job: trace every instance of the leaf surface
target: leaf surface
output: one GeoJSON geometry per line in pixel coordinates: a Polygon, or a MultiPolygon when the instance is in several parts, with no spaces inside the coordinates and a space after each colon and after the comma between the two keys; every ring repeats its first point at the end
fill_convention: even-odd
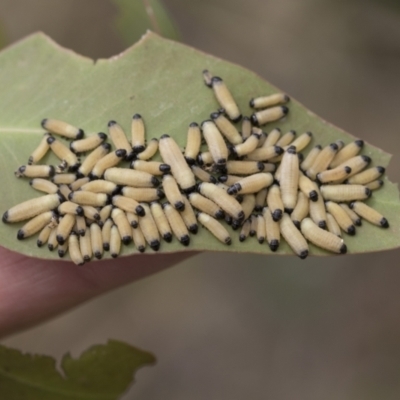
{"type": "Polygon", "coordinates": [[[114,400],[119,398],[133,381],[133,376],[137,369],[155,362],[153,355],[118,341],[109,340],[107,344],[93,346],[84,352],[77,360],[66,354],[63,358],[61,364],[63,376],[55,369],[55,361],[52,357],[40,355],[24,354],[17,350],[8,348],[0,345],[0,397],[9,400],[114,400]]]}
{"type": "MultiPolygon", "coordinates": [[[[245,116],[252,113],[247,101],[252,97],[277,92],[276,88],[246,69],[151,33],[146,34],[138,43],[120,55],[107,59],[93,61],[62,48],[41,33],[31,36],[0,53],[0,85],[2,92],[0,99],[0,136],[1,156],[0,161],[1,213],[17,203],[41,195],[29,187],[27,180],[15,178],[13,172],[17,167],[26,163],[31,152],[37,145],[43,133],[39,122],[46,117],[58,118],[83,128],[88,133],[107,130],[107,122],[112,119],[118,121],[128,133],[133,113],[139,113],[144,117],[148,139],[167,133],[174,137],[183,149],[186,140],[187,126],[194,121],[200,123],[219,107],[211,90],[204,85],[200,72],[207,67],[213,74],[223,77],[245,116]]],[[[393,184],[385,177],[385,186],[374,193],[368,203],[386,216],[390,223],[390,229],[381,229],[365,222],[354,237],[344,236],[350,253],[378,251],[398,247],[400,243],[400,207],[397,185],[393,184]]],[[[289,104],[290,112],[285,121],[266,125],[266,132],[279,125],[283,132],[294,128],[297,132],[312,131],[315,136],[308,149],[317,144],[326,145],[339,139],[349,142],[355,138],[324,121],[293,99],[289,104]]],[[[197,235],[192,235],[189,248],[185,248],[175,240],[170,244],[162,243],[161,252],[172,252],[190,250],[234,251],[271,254],[268,246],[251,239],[241,244],[238,239],[238,232],[232,232],[232,247],[219,243],[206,229],[201,229],[197,235]]],[[[19,242],[15,238],[21,224],[0,224],[0,243],[5,247],[32,256],[44,258],[57,258],[57,254],[36,247],[36,236],[19,242]]],[[[362,153],[372,157],[374,165],[388,166],[390,155],[367,143],[362,153]]],[[[136,253],[134,245],[123,246],[122,255],[136,253]]],[[[293,254],[286,244],[282,243],[277,254],[293,254]]],[[[324,255],[329,254],[311,245],[311,254],[324,255]]]]}

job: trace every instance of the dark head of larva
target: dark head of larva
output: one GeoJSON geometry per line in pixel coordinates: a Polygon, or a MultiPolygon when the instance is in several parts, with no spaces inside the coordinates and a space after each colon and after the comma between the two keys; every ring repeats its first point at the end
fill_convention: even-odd
{"type": "Polygon", "coordinates": [[[260,172],[264,170],[265,168],[265,166],[263,162],[259,161],[258,163],[257,161],[257,168],[260,172]]]}
{"type": "Polygon", "coordinates": [[[111,196],[117,195],[121,193],[123,186],[121,185],[117,185],[113,191],[112,190],[111,196]]]}
{"type": "Polygon", "coordinates": [[[145,146],[141,145],[137,145],[133,147],[132,159],[135,159],[137,157],[136,154],[139,153],[143,152],[145,150],[145,146]]]}
{"type": "Polygon", "coordinates": [[[210,114],[210,117],[212,120],[216,120],[221,114],[218,112],[214,112],[210,114]]]}
{"type": "Polygon", "coordinates": [[[234,195],[238,193],[241,189],[241,185],[239,183],[235,183],[235,184],[231,186],[227,189],[227,193],[230,195],[234,195]]]}
{"type": "Polygon", "coordinates": [[[107,138],[107,134],[106,134],[103,132],[99,132],[98,135],[101,140],[106,140],[107,138]]]}
{"type": "Polygon", "coordinates": [[[348,234],[352,236],[354,236],[356,233],[356,229],[354,225],[350,225],[347,229],[346,231],[347,233],[348,234]]]}
{"type": "Polygon", "coordinates": [[[209,182],[215,184],[217,183],[217,180],[214,176],[210,175],[209,182]]]}
{"type": "Polygon", "coordinates": [[[232,220],[231,226],[233,230],[235,230],[239,229],[240,226],[241,228],[242,222],[241,220],[232,220]]]}
{"type": "Polygon", "coordinates": [[[21,228],[19,231],[18,229],[17,238],[19,240],[23,240],[25,236],[24,232],[21,228]]]}
{"type": "Polygon", "coordinates": [[[171,136],[167,134],[163,134],[160,138],[160,141],[162,139],[166,139],[170,137],[171,136]]]}
{"type": "Polygon", "coordinates": [[[135,119],[141,119],[142,118],[140,114],[136,113],[137,114],[134,114],[132,118],[135,119]]]}
{"type": "Polygon", "coordinates": [[[290,154],[297,154],[296,146],[289,146],[287,150],[286,151],[290,154]]]}
{"type": "Polygon", "coordinates": [[[58,254],[60,258],[63,258],[65,256],[66,252],[62,249],[58,249],[58,254]]]}
{"type": "Polygon", "coordinates": [[[236,118],[232,118],[231,121],[235,123],[238,123],[242,118],[242,114],[239,114],[236,118]]]}
{"type": "Polygon", "coordinates": [[[228,180],[228,176],[226,175],[222,175],[218,177],[218,181],[222,183],[224,183],[228,180]]]}
{"type": "MultiPolygon", "coordinates": [[[[284,153],[284,149],[282,147],[278,146],[274,146],[275,153],[276,155],[280,155],[284,153]]],[[[295,154],[296,152],[296,147],[292,146],[289,147],[292,147],[293,147],[295,151],[294,153],[291,150],[289,151],[290,148],[288,148],[288,152],[295,154]]]]}
{"type": "Polygon", "coordinates": [[[237,220],[241,221],[241,222],[243,221],[245,216],[244,211],[240,211],[237,216],[237,220]]]}
{"type": "Polygon", "coordinates": [[[341,254],[346,254],[347,252],[347,246],[343,243],[339,250],[341,254]]]}
{"type": "Polygon", "coordinates": [[[252,98],[249,102],[249,106],[253,108],[254,106],[254,98],[252,98]]]}
{"type": "Polygon", "coordinates": [[[56,193],[60,202],[61,203],[67,200],[63,195],[59,189],[56,193]]]}
{"type": "Polygon", "coordinates": [[[161,199],[165,197],[165,194],[163,190],[159,189],[157,189],[157,193],[156,191],[158,199],[161,199]]]}
{"type": "Polygon", "coordinates": [[[226,245],[231,245],[232,241],[230,237],[227,237],[224,242],[225,242],[226,245]]]}
{"type": "Polygon", "coordinates": [[[73,200],[74,192],[70,192],[68,195],[68,200],[72,201],[73,200]]]}
{"type": "Polygon", "coordinates": [[[46,118],[41,121],[41,126],[45,129],[46,129],[45,126],[47,122],[48,119],[46,118]]]}
{"type": "Polygon", "coordinates": [[[221,78],[217,76],[213,76],[211,80],[211,84],[213,85],[215,84],[219,84],[223,82],[222,78],[221,78]]]}
{"type": "Polygon", "coordinates": [[[389,224],[388,220],[384,217],[380,220],[380,226],[384,228],[389,228],[389,224]]]}
{"type": "Polygon", "coordinates": [[[187,246],[190,244],[190,239],[189,235],[183,235],[179,240],[182,245],[187,246]]]}
{"type": "Polygon", "coordinates": [[[358,147],[362,148],[364,145],[364,141],[362,140],[355,140],[354,142],[358,147]]]}
{"type": "Polygon", "coordinates": [[[103,143],[102,146],[105,150],[109,151],[111,148],[111,144],[107,143],[103,143]]]}
{"type": "Polygon", "coordinates": [[[189,127],[193,128],[198,127],[198,123],[194,122],[193,122],[191,123],[190,123],[189,127]]]}
{"type": "Polygon", "coordinates": [[[82,139],[84,135],[84,131],[82,129],[78,129],[78,132],[75,138],[77,140],[82,139]]]}
{"type": "Polygon", "coordinates": [[[140,205],[139,205],[135,208],[136,214],[139,216],[143,216],[141,217],[145,216],[146,212],[145,214],[145,209],[140,205]]]}
{"type": "Polygon", "coordinates": [[[371,188],[370,190],[367,186],[365,189],[365,194],[368,198],[370,197],[372,193],[371,188]]]}
{"type": "Polygon", "coordinates": [[[318,226],[322,229],[326,229],[327,227],[326,221],[324,220],[318,222],[318,226]]]}
{"type": "Polygon", "coordinates": [[[297,227],[296,228],[300,230],[300,226],[301,226],[299,221],[297,220],[293,220],[293,224],[297,227]]]}
{"type": "MultiPolygon", "coordinates": [[[[68,171],[71,172],[75,172],[77,171],[81,164],[78,161],[76,164],[69,166],[68,171]]],[[[51,169],[49,169],[49,176],[55,176],[54,175],[55,172],[51,175],[51,169]]],[[[52,167],[54,170],[54,167],[53,166],[49,166],[52,167]]]]}
{"type": "MultiPolygon", "coordinates": [[[[101,259],[102,257],[102,252],[100,251],[95,251],[94,253],[94,257],[98,259],[101,259]]],[[[123,242],[123,239],[122,240],[123,242]]]]}
{"type": "Polygon", "coordinates": [[[228,215],[225,215],[224,221],[225,219],[225,221],[228,225],[232,225],[233,221],[232,217],[228,215]]]}
{"type": "Polygon", "coordinates": [[[330,146],[332,150],[337,151],[338,149],[338,145],[335,143],[331,143],[330,146]]]}
{"type": "Polygon", "coordinates": [[[188,227],[189,232],[191,232],[193,234],[197,234],[198,232],[198,226],[197,224],[193,224],[188,227]]]}
{"type": "Polygon", "coordinates": [[[256,126],[258,127],[259,125],[258,119],[257,118],[256,113],[253,113],[250,117],[251,123],[256,126]]]}
{"type": "Polygon", "coordinates": [[[54,137],[50,136],[46,139],[46,140],[49,145],[51,145],[56,139],[54,137]]]}
{"type": "Polygon", "coordinates": [[[76,214],[79,216],[83,216],[84,214],[84,209],[80,206],[79,205],[76,209],[76,214]]]}
{"type": "Polygon", "coordinates": [[[127,245],[132,241],[132,237],[130,236],[125,236],[121,238],[122,242],[126,245],[127,245]]]}
{"type": "Polygon", "coordinates": [[[94,175],[91,171],[88,176],[89,176],[90,180],[96,180],[100,179],[100,177],[96,175],[94,175]]]}
{"type": "Polygon", "coordinates": [[[314,136],[312,135],[314,134],[310,131],[307,131],[306,134],[310,137],[314,136]]]}
{"type": "Polygon", "coordinates": [[[366,155],[363,155],[361,156],[363,160],[366,164],[369,164],[371,162],[371,158],[370,157],[366,155]]]}
{"type": "Polygon", "coordinates": [[[111,127],[117,124],[117,122],[113,120],[110,120],[108,123],[108,127],[111,127]]]}
{"type": "Polygon", "coordinates": [[[227,174],[226,160],[225,159],[225,163],[222,163],[214,164],[213,168],[213,172],[224,174],[227,174]]]}
{"type": "Polygon", "coordinates": [[[287,115],[289,111],[289,108],[285,106],[281,106],[282,113],[285,115],[287,115]]]}
{"type": "Polygon", "coordinates": [[[165,163],[161,164],[160,165],[159,170],[164,173],[167,173],[171,171],[171,168],[169,164],[163,164],[165,163]]]}
{"type": "Polygon", "coordinates": [[[161,184],[160,183],[156,177],[154,176],[152,176],[151,181],[151,185],[152,183],[153,187],[157,187],[161,184]]]}
{"type": "Polygon", "coordinates": [[[187,163],[187,164],[191,166],[196,164],[196,160],[192,158],[188,157],[184,156],[186,157],[184,157],[187,163]]]}
{"type": "Polygon", "coordinates": [[[160,248],[160,241],[156,239],[155,239],[151,241],[150,242],[150,246],[154,251],[158,251],[160,248]]]}
{"type": "Polygon", "coordinates": [[[279,222],[277,221],[281,220],[283,213],[282,215],[282,210],[278,209],[272,212],[272,217],[275,222],[279,222]]]}
{"type": "Polygon", "coordinates": [[[279,245],[279,241],[275,239],[269,242],[269,246],[271,250],[271,251],[275,252],[278,249],[279,245]]]}
{"type": "Polygon", "coordinates": [[[65,243],[65,239],[62,235],[58,234],[56,237],[56,239],[58,243],[58,244],[63,245],[65,243]]]}
{"type": "Polygon", "coordinates": [[[26,168],[26,167],[24,164],[22,167],[21,165],[18,169],[18,173],[23,174],[25,172],[26,168]]]}
{"type": "Polygon", "coordinates": [[[300,252],[299,257],[300,259],[304,259],[307,258],[308,254],[309,254],[308,250],[304,250],[300,252]]]}
{"type": "Polygon", "coordinates": [[[167,232],[162,235],[162,236],[164,240],[168,243],[170,243],[171,242],[173,237],[172,236],[171,232],[167,232]]]}
{"type": "Polygon", "coordinates": [[[219,158],[217,161],[217,168],[220,169],[219,167],[222,165],[225,169],[226,159],[227,158],[219,158]]]}
{"type": "Polygon", "coordinates": [[[318,192],[316,190],[312,190],[311,192],[310,190],[309,196],[310,200],[314,202],[318,201],[318,192]]]}
{"type": "Polygon", "coordinates": [[[243,201],[244,200],[243,195],[239,194],[235,196],[236,201],[241,204],[243,201]]]}
{"type": "Polygon", "coordinates": [[[219,209],[220,210],[216,211],[215,215],[214,215],[216,219],[223,219],[225,216],[225,214],[223,210],[219,209]]]}
{"type": "Polygon", "coordinates": [[[185,203],[181,201],[177,201],[174,205],[174,208],[179,211],[182,212],[185,210],[185,203]]]}
{"type": "Polygon", "coordinates": [[[125,149],[118,149],[115,151],[115,155],[120,158],[121,158],[125,157],[127,153],[125,149]]]}
{"type": "Polygon", "coordinates": [[[205,165],[204,164],[203,157],[202,159],[202,154],[200,153],[197,157],[197,163],[201,166],[205,165]]]}
{"type": "Polygon", "coordinates": [[[385,168],[381,166],[377,166],[376,169],[380,174],[386,173],[385,172],[385,168]]]}
{"type": "Polygon", "coordinates": [[[350,174],[352,171],[351,167],[347,166],[345,166],[344,169],[346,173],[346,174],[350,174]]]}

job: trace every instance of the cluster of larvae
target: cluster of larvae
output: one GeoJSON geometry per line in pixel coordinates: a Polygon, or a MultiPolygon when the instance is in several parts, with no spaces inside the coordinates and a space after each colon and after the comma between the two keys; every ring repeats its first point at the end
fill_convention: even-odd
{"type": "Polygon", "coordinates": [[[102,256],[104,251],[110,251],[112,257],[117,257],[122,245],[134,244],[141,253],[148,245],[155,251],[159,250],[162,240],[170,243],[174,235],[182,245],[189,246],[191,234],[197,234],[198,222],[223,243],[229,245],[232,241],[226,223],[239,232],[239,239],[242,243],[249,236],[256,236],[260,245],[266,241],[272,251],[277,251],[282,236],[300,258],[308,257],[308,242],[335,253],[345,253],[347,249],[342,238],[342,231],[353,236],[362,218],[380,227],[388,227],[388,220],[363,202],[384,183],[380,178],[386,169],[380,166],[367,168],[371,161],[368,156],[360,155],[364,141],[357,140],[345,145],[341,140],[322,148],[317,144],[304,159],[301,153],[313,138],[309,131],[296,137],[296,132],[292,130],[284,134],[276,127],[267,134],[259,126],[280,120],[288,114],[288,96],[280,93],[252,99],[249,105],[256,110],[251,117],[242,117],[236,102],[222,79],[203,70],[204,82],[212,89],[221,108],[200,125],[193,121],[188,128],[186,145],[183,151],[168,134],[146,141],[144,121],[138,113],[132,117],[130,142],[118,122],[108,122],[108,135],[100,133],[84,137],[84,131],[65,122],[53,119],[44,119],[41,124],[47,132],[29,158],[28,164],[18,168],[15,176],[30,178],[31,187],[46,194],[14,206],[4,213],[2,222],[11,223],[30,220],[19,229],[17,238],[21,240],[38,233],[37,245],[41,247],[47,243],[49,250],[57,249],[61,258],[68,252],[72,261],[79,265],[102,256]],[[50,150],[61,161],[57,166],[38,164],[50,150]],[[69,147],[53,135],[72,140],[69,147]],[[159,151],[162,162],[151,160],[159,151]],[[241,120],[241,131],[234,125],[241,120]],[[106,142],[109,136],[114,147],[106,142]]]}

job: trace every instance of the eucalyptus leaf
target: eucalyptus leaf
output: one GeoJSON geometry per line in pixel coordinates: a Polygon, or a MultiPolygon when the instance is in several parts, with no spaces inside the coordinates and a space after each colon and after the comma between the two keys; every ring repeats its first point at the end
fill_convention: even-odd
{"type": "MultiPolygon", "coordinates": [[[[41,194],[31,189],[26,179],[16,179],[13,173],[17,167],[26,163],[31,152],[38,144],[43,133],[39,122],[46,117],[62,119],[91,132],[106,131],[108,120],[117,120],[128,133],[132,114],[139,113],[144,117],[148,139],[167,133],[174,137],[182,148],[185,144],[188,125],[194,121],[199,123],[208,118],[210,113],[219,108],[211,90],[204,85],[201,71],[206,68],[216,75],[223,77],[237,101],[244,115],[250,115],[249,99],[258,95],[274,93],[277,89],[250,71],[238,66],[151,33],[146,34],[138,43],[120,55],[96,62],[64,49],[40,32],[31,36],[0,53],[1,74],[0,119],[1,156],[0,161],[1,213],[16,204],[41,194]]],[[[365,222],[354,237],[344,236],[350,253],[369,252],[397,248],[400,243],[400,205],[397,186],[384,177],[384,187],[374,193],[367,203],[379,210],[390,222],[390,229],[382,229],[365,222]]],[[[315,136],[308,149],[317,144],[326,145],[339,139],[349,142],[355,138],[326,122],[293,99],[289,104],[290,111],[286,120],[265,126],[267,131],[278,125],[284,132],[293,128],[299,132],[312,131],[315,136]]],[[[200,229],[199,234],[191,236],[191,244],[187,249],[175,240],[170,244],[163,242],[160,252],[171,252],[195,250],[231,251],[270,254],[269,246],[261,245],[255,240],[246,240],[243,244],[238,241],[239,232],[232,232],[232,246],[227,246],[219,242],[205,229],[200,229]]],[[[2,246],[27,255],[43,258],[57,258],[57,254],[36,247],[36,237],[17,242],[16,235],[21,224],[6,224],[0,223],[0,242],[2,246]]],[[[386,166],[390,159],[390,155],[367,143],[362,153],[372,157],[374,165],[386,166]]],[[[282,243],[277,254],[293,254],[286,243],[282,243]]],[[[122,255],[137,253],[133,245],[123,246],[122,255]]],[[[311,254],[324,255],[329,253],[311,246],[311,254]]],[[[44,160],[51,163],[51,157],[44,160]]]]}
{"type": "Polygon", "coordinates": [[[146,365],[152,364],[156,361],[153,355],[118,341],[109,340],[107,344],[93,346],[87,350],[77,359],[72,358],[68,352],[61,361],[62,376],[56,369],[56,363],[52,357],[41,355],[23,354],[18,350],[0,346],[0,398],[10,400],[91,400],[116,400],[125,392],[133,380],[136,370],[146,365]]]}
{"type": "Polygon", "coordinates": [[[118,7],[119,11],[116,21],[116,25],[126,45],[131,45],[140,39],[143,34],[149,29],[166,38],[177,40],[179,39],[178,31],[160,0],[113,0],[118,7]]]}

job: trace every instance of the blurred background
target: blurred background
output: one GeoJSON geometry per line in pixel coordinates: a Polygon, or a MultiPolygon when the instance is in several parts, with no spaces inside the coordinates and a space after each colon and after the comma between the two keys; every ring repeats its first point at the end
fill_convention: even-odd
{"type": "MultiPolygon", "coordinates": [[[[153,352],[159,358],[156,366],[139,370],[136,383],[122,399],[204,399],[345,400],[400,399],[400,250],[376,254],[299,260],[293,257],[270,257],[228,254],[203,254],[163,272],[94,300],[52,321],[3,341],[7,345],[31,352],[60,356],[69,350],[75,356],[94,343],[103,343],[109,338],[115,338],[153,352]]],[[[397,1],[367,0],[246,0],[164,0],[164,5],[185,43],[253,70],[332,123],[395,155],[387,173],[391,180],[398,183],[400,176],[400,112],[400,5],[397,1]]],[[[85,0],[0,0],[0,21],[8,44],[34,31],[42,30],[62,45],[85,55],[96,58],[114,56],[133,42],[126,29],[131,23],[128,9],[120,6],[137,1],[85,0]]]]}

